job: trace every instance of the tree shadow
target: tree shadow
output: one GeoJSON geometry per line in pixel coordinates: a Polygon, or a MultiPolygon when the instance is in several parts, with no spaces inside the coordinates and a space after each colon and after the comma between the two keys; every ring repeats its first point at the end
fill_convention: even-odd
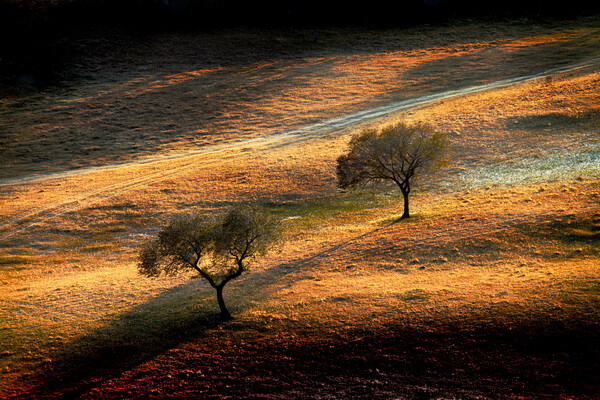
{"type": "Polygon", "coordinates": [[[329,248],[300,260],[295,260],[291,262],[282,264],[282,267],[287,268],[293,268],[291,267],[300,268],[307,267],[313,265],[320,260],[351,244],[352,243],[382,231],[390,227],[399,223],[414,220],[415,216],[408,219],[403,219],[399,217],[388,221],[381,226],[377,228],[356,236],[355,236],[329,248]]]}
{"type": "MultiPolygon", "coordinates": [[[[76,339],[55,351],[50,358],[30,380],[39,384],[25,395],[58,398],[76,398],[92,388],[164,353],[170,349],[203,336],[223,323],[219,316],[214,291],[201,279],[194,279],[189,282],[176,286],[149,300],[111,319],[104,325],[76,339]]],[[[315,263],[357,240],[367,237],[398,223],[401,219],[392,219],[381,226],[312,255],[286,263],[277,264],[261,273],[249,274],[230,284],[225,291],[226,300],[235,314],[252,306],[248,300],[248,288],[252,288],[251,299],[256,301],[271,295],[274,289],[273,283],[292,272],[315,265],[315,263]]],[[[243,329],[247,321],[236,321],[230,329],[243,329]]]]}
{"type": "Polygon", "coordinates": [[[95,386],[159,355],[171,348],[200,336],[207,331],[216,327],[222,322],[219,318],[217,308],[212,304],[214,295],[208,288],[202,287],[200,280],[193,280],[168,290],[147,302],[139,305],[112,319],[105,325],[74,340],[56,351],[31,380],[40,384],[32,391],[45,396],[60,398],[75,398],[95,386]]]}

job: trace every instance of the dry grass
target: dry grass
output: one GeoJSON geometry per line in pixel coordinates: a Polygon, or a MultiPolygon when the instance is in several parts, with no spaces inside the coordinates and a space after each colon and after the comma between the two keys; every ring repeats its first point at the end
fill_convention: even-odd
{"type": "Polygon", "coordinates": [[[159,151],[175,153],[234,138],[261,136],[398,100],[437,92],[440,88],[453,89],[515,76],[526,75],[597,56],[599,27],[594,17],[573,22],[571,26],[532,26],[525,24],[487,26],[479,25],[380,32],[322,32],[322,44],[307,47],[292,36],[269,35],[253,32],[242,34],[235,32],[203,36],[167,35],[146,38],[148,44],[129,43],[123,37],[116,41],[123,46],[102,50],[93,40],[88,44],[98,53],[77,61],[97,77],[69,89],[50,91],[31,98],[4,99],[0,104],[2,149],[0,177],[11,178],[29,174],[108,164],[153,156],[159,151]],[[248,55],[247,48],[253,48],[253,54],[248,55]]]}
{"type": "MultiPolygon", "coordinates": [[[[599,153],[598,144],[600,73],[592,68],[541,80],[448,100],[392,115],[376,122],[425,121],[450,134],[456,153],[454,166],[422,187],[414,196],[415,218],[398,223],[398,197],[393,188],[371,189],[358,193],[339,193],[335,186],[334,164],[357,126],[306,141],[260,142],[203,154],[2,186],[2,247],[0,251],[0,333],[3,394],[17,394],[41,377],[38,371],[55,368],[63,379],[76,370],[94,386],[96,369],[115,367],[110,376],[202,334],[212,342],[224,335],[237,340],[259,328],[262,339],[271,340],[282,332],[310,332],[314,337],[398,328],[440,332],[463,323],[467,330],[483,325],[499,330],[543,320],[599,324],[598,305],[599,153]],[[225,293],[238,317],[231,325],[213,326],[213,294],[201,280],[188,281],[188,276],[150,280],[136,275],[135,258],[139,245],[174,213],[209,212],[237,202],[259,202],[284,219],[289,240],[281,253],[273,254],[225,293]]],[[[448,43],[399,50],[276,61],[247,66],[137,78],[101,90],[93,85],[68,94],[56,93],[2,119],[25,137],[31,133],[30,147],[43,143],[32,139],[44,129],[50,144],[48,164],[28,157],[3,176],[17,176],[54,166],[92,165],[111,161],[82,154],[57,140],[68,126],[99,117],[116,104],[149,96],[118,118],[154,135],[163,130],[161,119],[140,124],[133,115],[152,101],[181,103],[190,114],[177,127],[180,133],[205,123],[196,112],[211,104],[221,113],[210,129],[224,133],[224,138],[264,134],[455,84],[438,80],[440,68],[455,65],[477,71],[471,83],[511,65],[511,73],[524,68],[524,60],[558,47],[565,52],[540,63],[547,66],[566,61],[560,56],[597,51],[597,28],[566,29],[466,44],[458,27],[448,43]],[[202,98],[205,88],[226,100],[198,104],[185,97],[202,98]],[[52,112],[53,95],[65,101],[52,112]],[[46,122],[36,125],[25,114],[46,122]],[[232,94],[229,87],[244,83],[232,94]]],[[[185,143],[178,134],[157,139],[168,151],[180,151],[200,144],[196,137],[185,143]]],[[[94,131],[105,126],[87,124],[76,133],[93,143],[94,131]]],[[[150,153],[163,146],[118,153],[121,160],[150,153]]],[[[144,139],[119,139],[125,146],[149,143],[144,139]]]]}

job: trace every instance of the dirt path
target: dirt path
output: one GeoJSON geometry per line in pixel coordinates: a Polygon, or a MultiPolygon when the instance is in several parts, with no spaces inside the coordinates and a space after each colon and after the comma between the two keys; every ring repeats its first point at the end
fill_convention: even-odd
{"type": "Polygon", "coordinates": [[[450,90],[392,103],[387,105],[347,114],[333,119],[308,125],[265,137],[248,139],[210,146],[195,150],[153,157],[126,163],[43,174],[37,174],[23,177],[4,179],[0,180],[0,186],[8,186],[54,179],[60,179],[90,173],[151,164],[164,161],[177,161],[192,157],[208,155],[230,150],[238,150],[248,146],[286,146],[290,139],[301,136],[306,140],[310,140],[337,129],[365,122],[400,111],[428,104],[433,102],[500,88],[558,75],[600,65],[600,58],[595,58],[587,61],[568,66],[548,70],[539,73],[501,80],[481,85],[477,85],[455,90],[450,90]]]}
{"type": "Polygon", "coordinates": [[[595,58],[585,62],[549,70],[541,73],[506,79],[482,85],[477,85],[457,90],[450,90],[393,103],[387,105],[352,113],[326,121],[312,124],[265,137],[254,138],[209,146],[195,150],[155,157],[127,163],[16,178],[0,181],[0,186],[10,189],[23,185],[57,181],[95,174],[112,175],[125,172],[125,177],[116,182],[112,179],[94,189],[72,194],[57,201],[13,215],[0,224],[0,240],[5,240],[37,223],[46,221],[91,205],[181,174],[197,168],[204,168],[226,161],[230,161],[244,157],[246,152],[263,152],[320,138],[336,132],[342,132],[346,128],[368,122],[398,112],[432,103],[438,101],[519,84],[600,65],[600,58],[595,58]]]}

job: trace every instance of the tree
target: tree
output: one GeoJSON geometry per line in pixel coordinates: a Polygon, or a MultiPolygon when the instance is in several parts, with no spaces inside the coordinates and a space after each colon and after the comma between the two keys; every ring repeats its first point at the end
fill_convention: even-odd
{"type": "Polygon", "coordinates": [[[365,130],[360,134],[352,138],[349,144],[350,149],[348,153],[339,157],[337,161],[337,169],[338,187],[343,188],[352,188],[363,185],[387,181],[394,182],[399,188],[403,196],[404,208],[402,219],[410,217],[409,206],[409,196],[414,179],[423,174],[440,168],[446,164],[448,145],[446,135],[439,133],[435,133],[431,127],[422,124],[410,125],[399,123],[378,130],[372,129],[365,130]]]}
{"type": "Polygon", "coordinates": [[[176,219],[158,233],[157,237],[145,244],[140,252],[138,269],[141,274],[150,277],[156,277],[162,275],[173,275],[186,270],[194,270],[215,289],[222,319],[227,320],[232,318],[223,298],[223,290],[226,284],[246,272],[252,259],[264,254],[275,246],[279,239],[277,222],[259,209],[248,207],[234,207],[222,216],[216,219],[199,216],[194,216],[176,219]]]}

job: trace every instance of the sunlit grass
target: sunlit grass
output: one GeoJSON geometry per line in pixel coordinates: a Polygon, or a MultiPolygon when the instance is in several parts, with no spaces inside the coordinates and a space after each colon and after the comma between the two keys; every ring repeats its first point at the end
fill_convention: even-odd
{"type": "Polygon", "coordinates": [[[393,192],[395,188],[391,187],[386,190],[378,189],[369,189],[361,191],[328,196],[314,199],[292,202],[285,202],[281,203],[269,202],[261,204],[264,207],[271,213],[281,219],[290,230],[301,228],[305,229],[308,228],[326,224],[328,220],[343,217],[355,218],[362,212],[375,208],[397,203],[400,198],[398,194],[393,192]]]}

